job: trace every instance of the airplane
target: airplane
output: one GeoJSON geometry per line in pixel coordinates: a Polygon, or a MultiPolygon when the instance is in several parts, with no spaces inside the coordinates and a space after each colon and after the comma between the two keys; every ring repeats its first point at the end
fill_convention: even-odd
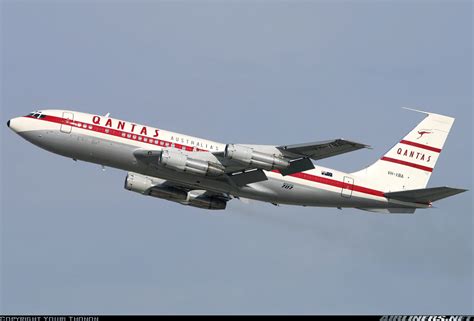
{"type": "Polygon", "coordinates": [[[109,113],[104,116],[68,110],[45,110],[32,112],[25,116],[10,119],[6,125],[21,137],[45,150],[76,160],[80,160],[127,171],[124,186],[127,190],[199,208],[214,210],[224,210],[230,199],[252,199],[278,205],[282,204],[319,207],[354,208],[377,213],[414,213],[416,209],[431,208],[433,202],[467,191],[463,189],[447,187],[426,187],[455,118],[438,114],[410,109],[427,115],[418,125],[384,155],[368,167],[352,173],[347,173],[315,165],[314,161],[365,148],[370,146],[342,138],[324,141],[290,145],[225,144],[112,118],[109,113]]]}

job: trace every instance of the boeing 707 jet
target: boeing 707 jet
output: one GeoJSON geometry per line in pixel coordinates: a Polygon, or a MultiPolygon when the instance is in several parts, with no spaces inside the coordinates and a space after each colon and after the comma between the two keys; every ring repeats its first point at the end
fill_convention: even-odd
{"type": "Polygon", "coordinates": [[[7,126],[28,141],[48,151],[70,158],[95,163],[128,171],[124,184],[127,190],[200,208],[216,210],[225,209],[228,201],[234,198],[246,198],[277,204],[326,207],[353,208],[380,213],[414,213],[416,209],[432,207],[432,202],[466,191],[467,190],[447,187],[426,187],[455,118],[423,111],[426,116],[417,126],[384,155],[368,167],[353,173],[347,173],[315,165],[314,161],[365,148],[369,145],[343,139],[338,139],[291,145],[279,145],[225,144],[112,118],[108,114],[104,116],[66,110],[42,110],[9,120],[7,126]]]}

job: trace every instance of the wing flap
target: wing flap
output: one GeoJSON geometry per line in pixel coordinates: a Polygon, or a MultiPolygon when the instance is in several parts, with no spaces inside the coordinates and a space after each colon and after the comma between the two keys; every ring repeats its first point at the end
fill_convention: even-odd
{"type": "Polygon", "coordinates": [[[446,187],[435,187],[433,188],[428,188],[411,190],[395,192],[391,192],[385,193],[385,197],[407,202],[420,203],[429,203],[452,196],[464,192],[468,190],[462,189],[446,187]]]}
{"type": "Polygon", "coordinates": [[[245,185],[257,182],[268,180],[268,179],[265,173],[260,168],[256,170],[247,171],[236,173],[231,174],[228,176],[231,181],[238,186],[245,186],[245,185]]]}
{"type": "Polygon", "coordinates": [[[312,162],[309,158],[303,158],[299,159],[290,161],[290,166],[287,168],[280,171],[280,173],[284,176],[300,172],[303,172],[315,168],[313,163],[312,162]]]}

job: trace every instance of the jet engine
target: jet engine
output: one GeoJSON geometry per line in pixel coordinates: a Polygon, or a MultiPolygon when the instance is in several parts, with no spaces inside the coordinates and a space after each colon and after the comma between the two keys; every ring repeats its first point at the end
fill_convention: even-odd
{"type": "Polygon", "coordinates": [[[136,192],[142,194],[173,201],[187,201],[187,192],[181,190],[174,187],[165,185],[165,180],[130,172],[127,175],[125,182],[125,189],[136,192]]]}
{"type": "Polygon", "coordinates": [[[263,153],[255,151],[251,148],[245,146],[233,144],[227,144],[225,148],[224,156],[228,159],[233,160],[242,164],[246,166],[252,166],[256,168],[267,170],[273,170],[275,169],[282,170],[286,168],[290,165],[289,161],[274,155],[268,154],[263,153]]]}
{"type": "Polygon", "coordinates": [[[187,202],[182,204],[200,208],[207,209],[222,210],[226,208],[226,201],[217,197],[205,195],[206,191],[204,190],[192,190],[187,193],[187,202]]]}
{"type": "Polygon", "coordinates": [[[125,180],[125,189],[142,194],[164,199],[182,204],[205,209],[221,210],[226,208],[226,200],[213,196],[206,195],[206,190],[192,190],[188,192],[172,186],[166,185],[164,180],[135,173],[129,172],[125,180]]]}
{"type": "Polygon", "coordinates": [[[172,150],[164,150],[161,154],[159,158],[159,163],[163,166],[175,170],[175,171],[191,173],[196,175],[205,176],[221,176],[225,171],[221,164],[217,164],[207,161],[190,158],[184,154],[180,152],[172,150]]]}

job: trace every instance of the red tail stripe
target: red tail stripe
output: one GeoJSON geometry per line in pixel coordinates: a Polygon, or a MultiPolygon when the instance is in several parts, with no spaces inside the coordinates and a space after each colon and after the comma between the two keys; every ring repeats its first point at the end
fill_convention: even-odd
{"type": "Polygon", "coordinates": [[[428,150],[439,153],[441,152],[441,149],[437,148],[422,144],[405,140],[400,141],[401,144],[404,144],[420,148],[428,150]]]}
{"type": "Polygon", "coordinates": [[[403,165],[415,168],[426,171],[431,172],[433,171],[433,168],[428,167],[405,161],[392,158],[383,156],[381,159],[382,160],[386,161],[403,165]]]}

